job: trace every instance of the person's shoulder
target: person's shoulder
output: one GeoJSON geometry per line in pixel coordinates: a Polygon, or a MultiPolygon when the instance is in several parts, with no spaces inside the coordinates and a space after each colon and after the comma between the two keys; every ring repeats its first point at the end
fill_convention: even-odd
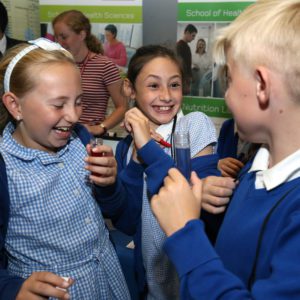
{"type": "Polygon", "coordinates": [[[8,37],[9,36],[6,36],[7,42],[7,49],[8,49],[18,44],[22,43],[26,43],[26,41],[22,40],[20,40],[8,37]]]}
{"type": "Polygon", "coordinates": [[[194,122],[205,120],[207,120],[211,121],[209,117],[204,113],[199,111],[193,111],[195,112],[191,112],[185,115],[184,118],[189,121],[194,122]]]}
{"type": "Polygon", "coordinates": [[[92,60],[94,64],[98,64],[104,66],[113,67],[117,68],[115,64],[116,63],[114,63],[106,56],[99,53],[95,55],[92,59],[92,60]]]}

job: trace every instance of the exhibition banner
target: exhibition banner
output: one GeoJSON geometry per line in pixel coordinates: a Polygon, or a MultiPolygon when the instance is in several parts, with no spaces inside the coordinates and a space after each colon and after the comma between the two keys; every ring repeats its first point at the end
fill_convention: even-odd
{"type": "MultiPolygon", "coordinates": [[[[195,39],[188,44],[192,54],[191,71],[191,80],[184,99],[183,106],[184,113],[195,111],[202,111],[212,118],[218,131],[225,118],[226,119],[232,116],[226,106],[224,99],[225,88],[223,83],[218,76],[218,71],[213,61],[212,52],[214,38],[218,30],[228,25],[248,6],[255,1],[242,1],[204,0],[200,1],[196,0],[178,0],[177,31],[177,39],[179,42],[182,38],[186,27],[189,23],[196,28],[197,32],[195,39]]],[[[184,56],[181,60],[185,61],[184,56]]]]}
{"type": "Polygon", "coordinates": [[[42,24],[42,31],[52,35],[53,31],[51,24],[52,19],[63,11],[73,9],[81,11],[88,17],[92,25],[92,33],[99,38],[101,42],[105,42],[104,29],[107,24],[112,24],[116,25],[118,32],[118,39],[124,43],[127,49],[129,59],[132,56],[136,49],[142,45],[142,0],[77,0],[74,6],[74,1],[66,0],[40,0],[40,20],[42,24]]]}
{"type": "MultiPolygon", "coordinates": [[[[123,77],[127,70],[128,63],[135,52],[137,48],[141,47],[143,43],[142,38],[142,24],[143,20],[142,7],[142,0],[56,0],[40,0],[40,16],[42,36],[49,38],[54,40],[54,35],[51,23],[54,18],[61,13],[68,10],[79,10],[89,19],[92,27],[91,32],[104,44],[107,42],[105,38],[105,27],[109,24],[114,25],[117,29],[117,39],[123,43],[126,49],[127,61],[125,65],[118,66],[123,77]]],[[[108,132],[120,137],[125,136],[126,132],[119,126],[117,126],[108,132]]],[[[110,115],[115,108],[112,100],[109,99],[106,115],[110,115]]]]}

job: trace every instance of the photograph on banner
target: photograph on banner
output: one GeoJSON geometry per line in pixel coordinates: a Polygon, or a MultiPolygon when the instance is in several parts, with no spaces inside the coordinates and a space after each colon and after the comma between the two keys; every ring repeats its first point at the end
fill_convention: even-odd
{"type": "Polygon", "coordinates": [[[212,55],[214,38],[216,34],[220,29],[229,25],[244,9],[255,1],[242,1],[233,0],[229,1],[221,0],[178,0],[177,47],[180,42],[185,41],[185,53],[186,57],[182,57],[183,64],[189,64],[184,68],[190,79],[185,81],[189,85],[186,91],[183,104],[183,111],[187,113],[197,110],[205,113],[212,118],[218,131],[224,120],[231,117],[231,115],[227,108],[224,100],[225,88],[225,84],[214,63],[212,55]]]}
{"type": "MultiPolygon", "coordinates": [[[[214,37],[216,33],[219,29],[228,25],[233,20],[249,5],[255,1],[192,1],[178,0],[178,18],[177,35],[178,41],[184,39],[190,50],[191,56],[191,63],[189,73],[191,76],[190,86],[188,95],[192,96],[220,98],[224,98],[224,87],[218,78],[212,57],[212,49],[214,37]],[[190,39],[184,35],[189,28],[193,28],[194,35],[190,39]]],[[[187,55],[189,55],[187,50],[187,55]]]]}
{"type": "Polygon", "coordinates": [[[104,45],[110,42],[106,39],[112,36],[116,38],[113,42],[117,41],[126,49],[126,61],[119,62],[118,66],[125,71],[130,59],[138,47],[142,46],[142,0],[137,0],[111,1],[99,0],[95,1],[91,0],[85,1],[80,0],[76,2],[76,6],[75,6],[67,0],[40,0],[40,10],[41,28],[42,36],[54,40],[54,35],[51,21],[58,15],[64,11],[73,9],[81,11],[90,21],[92,26],[92,32],[101,42],[104,45]],[[109,30],[104,30],[107,26],[109,30]]]}
{"type": "Polygon", "coordinates": [[[188,47],[190,48],[191,56],[191,78],[189,92],[189,96],[212,97],[224,98],[224,88],[217,78],[217,71],[214,67],[212,56],[212,49],[215,32],[221,28],[230,24],[226,22],[222,23],[216,23],[194,22],[192,23],[179,23],[177,29],[178,40],[185,35],[185,31],[191,24],[195,27],[197,31],[194,39],[190,42],[188,42],[188,47]]]}
{"type": "MultiPolygon", "coordinates": [[[[126,0],[122,1],[106,0],[80,0],[76,1],[76,5],[74,5],[68,0],[40,0],[40,15],[42,35],[50,39],[55,40],[52,22],[56,17],[64,12],[72,10],[80,11],[89,20],[91,27],[91,32],[98,40],[102,45],[103,51],[100,50],[100,53],[105,56],[115,64],[119,70],[121,77],[125,78],[127,71],[127,67],[131,58],[139,47],[142,46],[142,0],[126,0]]],[[[105,110],[105,116],[101,115],[101,120],[108,120],[110,116],[114,114],[116,110],[116,97],[109,96],[105,110]]],[[[107,131],[109,136],[120,138],[126,135],[125,129],[118,124],[107,131]]],[[[60,20],[56,23],[58,27],[61,26],[60,20]]],[[[75,31],[75,24],[72,24],[72,30],[75,31]]],[[[63,39],[64,35],[60,34],[58,36],[63,39]]],[[[63,26],[58,30],[63,30],[63,26]]],[[[66,17],[64,21],[68,22],[66,17]]],[[[77,17],[80,14],[76,13],[77,17]]],[[[97,126],[97,123],[92,124],[97,126]]]]}

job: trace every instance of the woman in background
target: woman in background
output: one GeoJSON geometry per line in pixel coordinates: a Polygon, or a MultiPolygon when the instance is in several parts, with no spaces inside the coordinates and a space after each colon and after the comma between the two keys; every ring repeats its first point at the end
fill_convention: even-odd
{"type": "Polygon", "coordinates": [[[110,61],[103,54],[103,49],[101,43],[95,36],[91,34],[91,25],[89,20],[82,12],[75,10],[71,10],[60,13],[52,22],[56,40],[66,49],[71,52],[80,70],[82,80],[83,96],[82,98],[83,112],[79,122],[85,125],[92,135],[102,135],[122,121],[125,112],[127,108],[127,103],[124,97],[121,93],[122,80],[118,69],[115,64],[110,61]],[[115,107],[115,109],[112,114],[105,118],[109,97],[111,97],[115,107]]]}
{"type": "Polygon", "coordinates": [[[111,24],[110,24],[105,27],[105,35],[106,41],[104,44],[104,55],[106,56],[113,62],[119,66],[123,67],[126,66],[127,60],[127,56],[126,49],[123,43],[116,38],[117,36],[117,29],[115,25],[111,24]]]}
{"type": "Polygon", "coordinates": [[[206,42],[203,38],[199,38],[197,42],[195,53],[192,57],[192,68],[193,76],[192,91],[192,95],[197,96],[206,96],[210,95],[211,82],[208,87],[207,86],[204,75],[210,70],[211,70],[212,63],[208,53],[207,54],[206,47],[206,42]]]}

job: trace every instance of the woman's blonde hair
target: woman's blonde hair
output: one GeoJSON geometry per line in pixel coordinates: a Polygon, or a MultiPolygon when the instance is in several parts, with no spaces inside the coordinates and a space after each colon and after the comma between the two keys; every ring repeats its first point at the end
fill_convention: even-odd
{"type": "MultiPolygon", "coordinates": [[[[39,48],[30,51],[19,60],[12,71],[9,84],[10,89],[9,90],[17,96],[21,97],[35,88],[38,79],[35,75],[38,70],[44,67],[47,67],[52,64],[57,64],[68,63],[74,65],[74,68],[77,68],[72,56],[68,51],[62,50],[52,50],[50,51],[39,48]]],[[[4,91],[4,78],[6,70],[11,60],[23,50],[30,45],[23,43],[25,44],[20,44],[8,50],[0,61],[0,93],[2,98],[4,91]]],[[[1,99],[0,104],[0,134],[2,133],[3,129],[8,122],[13,120],[9,114],[1,99]]]]}
{"type": "Polygon", "coordinates": [[[222,67],[226,65],[228,51],[230,50],[233,60],[242,64],[251,71],[255,65],[264,65],[282,74],[285,79],[288,86],[294,97],[299,97],[300,93],[300,29],[300,0],[259,0],[248,7],[227,27],[222,29],[216,39],[214,45],[214,58],[217,65],[222,67]]]}
{"type": "Polygon", "coordinates": [[[95,53],[105,54],[104,53],[103,47],[99,39],[96,38],[91,32],[91,25],[89,20],[81,11],[75,10],[69,10],[63,12],[55,17],[52,21],[52,24],[53,28],[56,23],[61,22],[65,23],[71,30],[78,34],[83,30],[86,34],[85,42],[89,50],[95,53]]]}

